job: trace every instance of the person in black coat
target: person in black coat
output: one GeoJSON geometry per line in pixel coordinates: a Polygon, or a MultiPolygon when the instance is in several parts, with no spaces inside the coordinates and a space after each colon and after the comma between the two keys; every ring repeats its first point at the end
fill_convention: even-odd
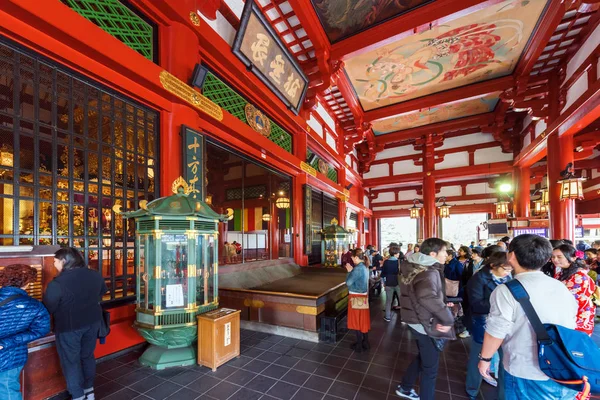
{"type": "Polygon", "coordinates": [[[54,329],[57,350],[68,390],[74,400],[94,400],[94,381],[96,366],[94,352],[103,316],[100,304],[102,297],[108,290],[102,275],[96,271],[88,269],[80,252],[73,248],[62,248],[55,253],[54,265],[60,274],[50,282],[43,297],[43,303],[54,318],[54,329]]]}
{"type": "MultiPolygon", "coordinates": [[[[478,369],[479,355],[482,347],[485,330],[485,322],[490,310],[490,298],[493,291],[497,286],[506,282],[511,279],[512,268],[507,262],[507,252],[500,251],[488,256],[485,266],[472,276],[467,285],[466,291],[469,298],[469,311],[467,313],[471,320],[470,325],[472,340],[467,368],[466,391],[470,399],[476,399],[482,379],[478,369]]],[[[485,380],[490,384],[499,387],[499,399],[503,400],[504,396],[503,389],[503,370],[499,366],[498,376],[500,381],[499,385],[495,380],[485,380]]]]}

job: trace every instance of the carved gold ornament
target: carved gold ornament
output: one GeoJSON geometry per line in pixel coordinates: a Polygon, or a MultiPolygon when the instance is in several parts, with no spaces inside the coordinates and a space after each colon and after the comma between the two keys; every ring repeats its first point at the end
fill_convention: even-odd
{"type": "Polygon", "coordinates": [[[182,189],[182,193],[186,195],[190,195],[192,189],[187,183],[184,178],[180,176],[173,182],[172,187],[172,191],[175,195],[176,194],[180,193],[179,189],[182,189]]]}
{"type": "Polygon", "coordinates": [[[319,171],[323,174],[327,174],[329,170],[329,166],[328,165],[324,160],[320,159],[319,159],[318,163],[318,167],[319,171]]]}
{"type": "Polygon", "coordinates": [[[269,137],[271,133],[271,121],[262,112],[257,109],[251,104],[247,104],[245,107],[245,113],[248,124],[256,131],[265,137],[269,137]]]}
{"type": "Polygon", "coordinates": [[[200,25],[200,19],[197,13],[198,12],[191,11],[189,15],[190,21],[191,21],[193,25],[198,26],[200,25]]]}
{"type": "Polygon", "coordinates": [[[166,71],[160,71],[159,78],[162,85],[166,90],[190,104],[196,108],[217,120],[222,122],[223,116],[222,108],[173,75],[166,71]]]}

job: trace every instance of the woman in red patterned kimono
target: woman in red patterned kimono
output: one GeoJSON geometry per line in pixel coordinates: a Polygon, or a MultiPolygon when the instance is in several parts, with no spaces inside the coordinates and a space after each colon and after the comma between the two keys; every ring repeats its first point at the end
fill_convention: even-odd
{"type": "MultiPolygon", "coordinates": [[[[563,282],[578,302],[578,310],[576,324],[576,330],[582,331],[591,336],[594,328],[594,319],[596,312],[596,307],[592,300],[592,296],[595,290],[596,286],[593,280],[588,274],[588,269],[584,262],[576,257],[576,248],[567,244],[563,244],[553,249],[552,261],[556,269],[555,278],[563,282]]],[[[586,400],[590,398],[589,395],[584,398],[580,392],[576,398],[578,400],[586,400]]]]}

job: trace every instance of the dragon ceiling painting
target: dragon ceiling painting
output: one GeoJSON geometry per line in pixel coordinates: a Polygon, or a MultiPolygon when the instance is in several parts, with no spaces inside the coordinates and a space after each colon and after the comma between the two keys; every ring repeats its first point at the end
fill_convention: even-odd
{"type": "Polygon", "coordinates": [[[372,127],[375,135],[380,135],[412,128],[480,114],[490,112],[494,110],[499,100],[500,92],[496,92],[484,96],[460,101],[426,109],[414,111],[379,120],[374,121],[372,127]]]}
{"type": "Polygon", "coordinates": [[[358,33],[388,19],[399,15],[432,1],[433,0],[312,0],[314,8],[328,37],[329,41],[333,43],[358,33]]]}
{"type": "Polygon", "coordinates": [[[546,5],[548,0],[510,0],[497,3],[450,21],[446,21],[423,32],[403,38],[395,42],[345,60],[345,69],[365,111],[370,110],[481,81],[508,75],[512,73],[546,5]]]}

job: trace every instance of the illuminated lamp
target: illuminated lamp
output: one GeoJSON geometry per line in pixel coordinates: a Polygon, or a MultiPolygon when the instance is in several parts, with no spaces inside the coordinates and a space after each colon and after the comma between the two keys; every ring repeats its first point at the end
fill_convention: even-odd
{"type": "Polygon", "coordinates": [[[437,202],[442,201],[443,203],[439,206],[438,207],[439,213],[439,217],[442,218],[449,218],[450,216],[450,208],[451,206],[446,204],[446,199],[445,197],[441,197],[437,202]]]}
{"type": "Polygon", "coordinates": [[[506,201],[499,201],[495,203],[496,211],[496,217],[499,218],[506,218],[508,215],[510,202],[506,201]]]}
{"type": "Polygon", "coordinates": [[[532,198],[538,194],[541,196],[539,198],[533,201],[534,206],[532,212],[533,215],[538,216],[543,216],[548,213],[549,208],[548,189],[546,188],[536,189],[532,195],[532,198]]]}
{"type": "Polygon", "coordinates": [[[578,199],[580,200],[584,198],[582,183],[586,178],[576,177],[573,172],[573,163],[568,163],[564,171],[563,170],[560,174],[563,179],[562,179],[557,182],[561,184],[560,198],[561,200],[578,199]]]}
{"type": "Polygon", "coordinates": [[[276,200],[276,207],[280,209],[286,209],[290,208],[290,202],[289,198],[283,197],[282,197],[276,200]]]}
{"type": "Polygon", "coordinates": [[[271,215],[269,214],[263,214],[262,216],[262,220],[266,222],[272,221],[271,220],[271,215]]]}
{"type": "Polygon", "coordinates": [[[212,201],[213,197],[212,194],[207,194],[205,201],[206,204],[210,206],[212,205],[212,201]]]}
{"type": "Polygon", "coordinates": [[[410,218],[413,219],[419,219],[420,217],[420,208],[416,205],[419,201],[418,199],[414,199],[413,202],[413,207],[412,207],[409,209],[410,213],[410,218]]]}
{"type": "Polygon", "coordinates": [[[499,191],[503,193],[508,193],[512,191],[512,185],[509,183],[504,183],[499,186],[499,191]]]}

